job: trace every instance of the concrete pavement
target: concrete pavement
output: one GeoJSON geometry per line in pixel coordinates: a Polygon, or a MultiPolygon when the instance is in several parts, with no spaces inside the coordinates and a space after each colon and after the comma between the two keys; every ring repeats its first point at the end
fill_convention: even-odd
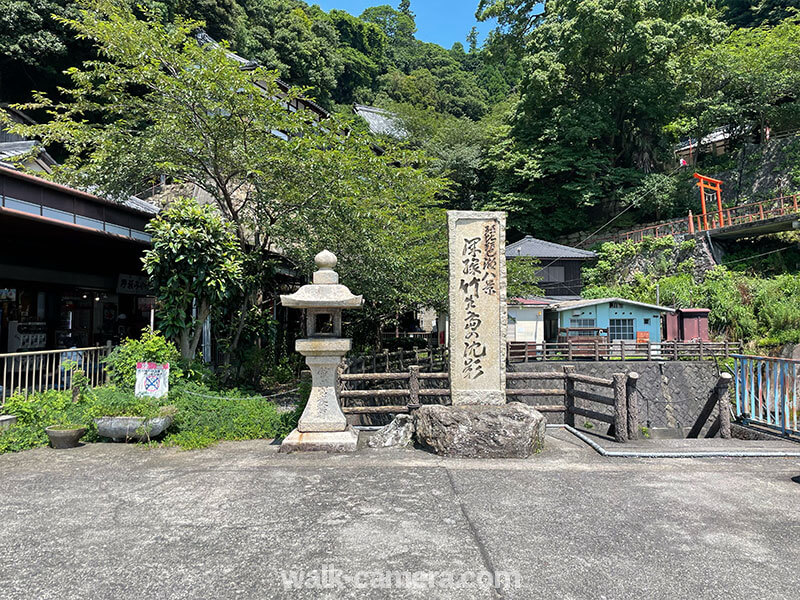
{"type": "Polygon", "coordinates": [[[0,457],[0,599],[125,598],[471,598],[796,598],[800,553],[800,459],[684,459],[656,460],[603,458],[572,437],[555,432],[544,453],[530,460],[444,460],[416,450],[363,450],[353,455],[280,455],[269,441],[227,443],[196,453],[118,444],[94,444],[67,451],[41,449],[0,457]],[[501,581],[489,581],[486,572],[502,572],[501,581]]]}

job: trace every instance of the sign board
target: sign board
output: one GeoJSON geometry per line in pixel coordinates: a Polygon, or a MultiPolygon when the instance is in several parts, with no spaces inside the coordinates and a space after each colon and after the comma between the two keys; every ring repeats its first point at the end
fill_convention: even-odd
{"type": "Polygon", "coordinates": [[[145,296],[151,293],[149,281],[147,277],[127,274],[120,274],[118,278],[117,291],[118,294],[140,295],[145,296]]]}
{"type": "Polygon", "coordinates": [[[136,373],[135,394],[136,397],[145,397],[160,398],[164,397],[168,394],[169,374],[169,364],[149,363],[137,363],[136,373]]]}
{"type": "Polygon", "coordinates": [[[448,211],[449,257],[449,286],[450,372],[452,404],[505,404],[507,318],[505,246],[505,212],[448,211]]]}
{"type": "Polygon", "coordinates": [[[650,341],[650,331],[636,331],[636,344],[644,344],[650,341]]]}

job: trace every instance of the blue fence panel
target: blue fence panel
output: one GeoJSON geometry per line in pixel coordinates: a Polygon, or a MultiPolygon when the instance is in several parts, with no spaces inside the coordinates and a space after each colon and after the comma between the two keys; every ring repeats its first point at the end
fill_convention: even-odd
{"type": "Polygon", "coordinates": [[[737,416],[745,421],[765,426],[785,434],[800,434],[798,427],[798,413],[800,409],[798,398],[798,368],[800,364],[798,360],[746,355],[732,355],[735,361],[734,371],[735,379],[736,408],[737,416]]]}

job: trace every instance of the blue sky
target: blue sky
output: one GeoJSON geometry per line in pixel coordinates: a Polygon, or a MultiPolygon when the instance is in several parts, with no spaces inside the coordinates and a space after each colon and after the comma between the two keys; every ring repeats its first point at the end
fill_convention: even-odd
{"type": "MultiPolygon", "coordinates": [[[[472,27],[477,26],[480,33],[480,43],[494,26],[493,22],[478,23],[474,15],[479,0],[411,0],[411,10],[415,13],[418,30],[416,34],[417,39],[438,44],[449,49],[457,40],[466,46],[466,37],[472,27]]],[[[360,15],[366,7],[388,4],[396,7],[399,0],[307,0],[309,4],[317,4],[326,11],[333,9],[344,10],[356,16],[360,15]]]]}

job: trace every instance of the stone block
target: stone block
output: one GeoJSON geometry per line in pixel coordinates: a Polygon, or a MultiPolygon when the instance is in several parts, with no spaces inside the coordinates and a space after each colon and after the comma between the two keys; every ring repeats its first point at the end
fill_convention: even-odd
{"type": "Polygon", "coordinates": [[[416,411],[414,422],[416,439],[419,444],[437,454],[450,457],[479,458],[526,458],[544,449],[546,418],[532,407],[515,402],[503,405],[492,406],[484,405],[445,406],[437,405],[425,405],[416,411]]]}
{"type": "Polygon", "coordinates": [[[317,432],[303,433],[295,429],[282,442],[279,452],[283,453],[298,452],[318,452],[341,453],[357,451],[358,445],[358,433],[349,425],[344,431],[334,432],[317,432]]]}
{"type": "Polygon", "coordinates": [[[449,311],[451,396],[453,406],[474,404],[505,405],[507,316],[505,245],[505,213],[476,211],[448,211],[449,282],[449,311]]]}

